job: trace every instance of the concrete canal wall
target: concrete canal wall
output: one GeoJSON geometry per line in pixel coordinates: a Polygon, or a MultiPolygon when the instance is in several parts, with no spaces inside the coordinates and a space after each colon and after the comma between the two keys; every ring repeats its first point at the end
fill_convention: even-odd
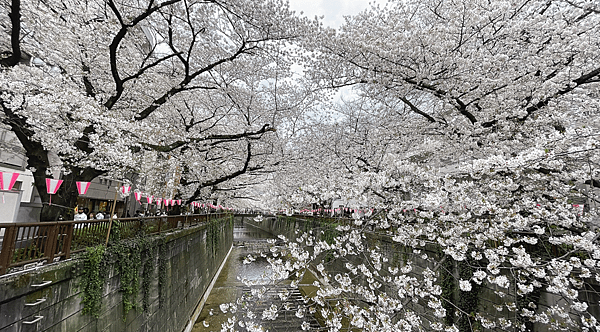
{"type": "Polygon", "coordinates": [[[233,242],[233,221],[228,217],[212,223],[173,232],[160,237],[148,238],[145,244],[146,251],[141,253],[139,266],[149,269],[144,272],[140,269],[137,274],[138,291],[134,307],[125,316],[121,277],[114,258],[124,257],[114,253],[112,263],[102,265],[100,273],[105,276],[101,299],[101,306],[96,318],[89,314],[83,314],[83,294],[81,285],[86,267],[81,257],[40,267],[36,269],[4,276],[0,280],[0,332],[58,331],[65,332],[81,331],[85,332],[116,331],[181,332],[186,327],[201,299],[230,250],[233,242]]]}

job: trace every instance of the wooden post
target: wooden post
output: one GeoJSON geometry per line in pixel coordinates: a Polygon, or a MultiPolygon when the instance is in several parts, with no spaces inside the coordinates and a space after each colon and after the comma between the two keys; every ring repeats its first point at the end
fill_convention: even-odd
{"type": "Polygon", "coordinates": [[[16,233],[17,227],[12,225],[5,228],[5,232],[2,245],[2,250],[0,254],[0,275],[5,274],[11,262],[12,258],[12,253],[15,247],[16,233]]]}
{"type": "Polygon", "coordinates": [[[70,222],[67,226],[65,242],[64,240],[63,244],[63,248],[65,255],[65,259],[69,259],[70,258],[70,254],[72,241],[74,230],[74,223],[70,222]]]}
{"type": "Polygon", "coordinates": [[[46,238],[46,242],[44,248],[45,249],[44,256],[47,257],[47,263],[52,263],[54,258],[57,246],[58,234],[58,224],[56,223],[53,225],[48,225],[47,229],[46,238]]]}
{"type": "Polygon", "coordinates": [[[118,185],[117,190],[116,190],[113,202],[113,204],[109,218],[109,225],[106,239],[105,246],[107,246],[109,241],[110,233],[112,225],[114,212],[116,205],[116,201],[119,190],[119,187],[122,185],[118,182],[117,181],[118,185]]]}

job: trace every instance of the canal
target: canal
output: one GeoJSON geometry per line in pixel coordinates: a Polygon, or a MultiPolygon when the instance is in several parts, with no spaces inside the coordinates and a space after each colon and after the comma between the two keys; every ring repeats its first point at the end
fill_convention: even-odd
{"type": "Polygon", "coordinates": [[[236,218],[234,226],[234,244],[232,250],[207,299],[200,314],[193,327],[191,332],[221,331],[222,327],[227,326],[226,330],[230,331],[232,327],[237,331],[243,332],[254,330],[239,324],[239,320],[248,321],[248,309],[239,310],[235,309],[233,313],[227,308],[227,313],[223,313],[221,308],[231,303],[239,302],[242,297],[252,293],[252,289],[267,290],[261,299],[252,303],[251,310],[256,317],[253,322],[262,324],[264,331],[276,332],[285,331],[302,331],[302,323],[310,325],[309,331],[317,331],[326,330],[321,328],[314,316],[307,314],[301,318],[296,317],[297,309],[306,307],[301,294],[309,295],[317,289],[312,284],[315,278],[307,274],[297,287],[291,287],[291,279],[275,284],[270,282],[270,265],[260,252],[267,252],[275,239],[273,235],[244,222],[242,218],[236,218]],[[273,320],[261,320],[263,311],[275,305],[279,308],[277,318],[273,320]],[[250,264],[244,264],[244,259],[250,255],[256,259],[250,264]],[[253,286],[248,286],[241,281],[242,278],[252,281],[253,286]],[[280,297],[281,293],[290,294],[284,302],[280,297]],[[237,322],[233,323],[234,316],[237,322]]]}

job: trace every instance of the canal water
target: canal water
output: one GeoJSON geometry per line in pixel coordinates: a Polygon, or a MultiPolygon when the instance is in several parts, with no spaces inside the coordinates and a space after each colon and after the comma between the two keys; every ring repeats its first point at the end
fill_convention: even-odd
{"type": "MultiPolygon", "coordinates": [[[[260,253],[267,251],[271,245],[268,240],[276,239],[273,235],[244,222],[242,218],[237,218],[234,227],[234,244],[231,252],[200,314],[193,327],[192,332],[221,331],[223,324],[231,326],[231,319],[234,315],[238,320],[248,320],[241,317],[247,314],[248,310],[239,310],[234,313],[222,313],[221,306],[238,301],[242,297],[251,293],[253,288],[260,289],[266,289],[265,295],[258,301],[252,303],[251,310],[256,316],[254,322],[262,324],[264,331],[276,332],[287,331],[302,331],[302,323],[306,321],[310,324],[310,331],[323,331],[314,316],[306,316],[299,318],[295,315],[299,307],[305,306],[301,293],[308,294],[313,291],[310,277],[305,277],[298,287],[291,287],[289,279],[274,285],[269,282],[270,266],[266,259],[261,257],[260,253]],[[263,311],[275,304],[279,309],[277,319],[261,321],[263,311]],[[249,254],[257,259],[250,264],[244,264],[244,260],[249,254]],[[241,282],[242,277],[257,283],[251,287],[241,282]],[[280,292],[289,292],[289,296],[284,303],[279,296],[280,292]]],[[[246,326],[241,326],[236,322],[234,329],[241,332],[250,331],[246,326]]]]}

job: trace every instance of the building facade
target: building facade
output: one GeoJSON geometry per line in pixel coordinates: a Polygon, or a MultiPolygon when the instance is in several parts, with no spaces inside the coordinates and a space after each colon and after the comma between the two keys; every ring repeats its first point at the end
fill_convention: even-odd
{"type": "MultiPolygon", "coordinates": [[[[0,189],[0,222],[39,222],[40,214],[43,204],[48,204],[42,201],[34,185],[33,174],[26,168],[27,160],[25,152],[17,138],[11,131],[0,129],[0,172],[19,173],[18,177],[11,191],[0,189]]],[[[91,213],[104,212],[106,219],[111,210],[113,202],[120,183],[115,180],[100,177],[93,180],[90,185],[89,189],[85,195],[80,195],[77,202],[79,209],[86,209],[91,213]]],[[[124,198],[116,194],[116,202],[115,213],[120,217],[132,215],[131,210],[135,211],[135,200],[128,197],[124,198]]],[[[64,207],[65,210],[63,214],[65,220],[72,220],[76,206],[71,207],[64,207]]],[[[54,178],[60,178],[59,174],[55,174],[54,178]]]]}

